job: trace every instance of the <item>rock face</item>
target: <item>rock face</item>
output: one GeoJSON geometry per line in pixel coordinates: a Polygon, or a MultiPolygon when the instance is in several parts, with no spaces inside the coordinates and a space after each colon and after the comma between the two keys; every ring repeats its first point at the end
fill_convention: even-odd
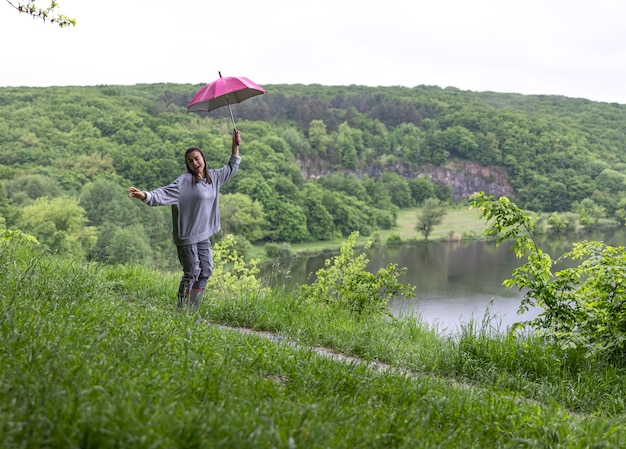
{"type": "Polygon", "coordinates": [[[446,167],[436,166],[424,167],[421,175],[426,175],[430,177],[433,182],[442,185],[447,185],[451,187],[453,199],[456,201],[466,199],[473,194],[479,191],[483,191],[488,195],[492,195],[496,197],[505,196],[511,198],[515,196],[515,192],[511,185],[505,168],[493,166],[485,166],[477,163],[464,161],[457,164],[450,164],[446,167]]]}
{"type": "MultiPolygon", "coordinates": [[[[412,179],[424,176],[428,177],[436,184],[450,186],[454,201],[465,200],[474,193],[482,191],[495,197],[505,196],[511,198],[515,197],[515,192],[509,181],[508,175],[505,168],[496,166],[486,166],[475,162],[462,161],[449,163],[445,167],[427,164],[419,166],[418,169],[411,169],[403,164],[399,164],[382,167],[372,167],[364,170],[344,171],[345,174],[355,173],[359,178],[366,174],[373,177],[384,172],[394,171],[407,179],[412,179]]],[[[301,161],[300,166],[303,176],[308,179],[316,179],[333,172],[301,161]]]]}

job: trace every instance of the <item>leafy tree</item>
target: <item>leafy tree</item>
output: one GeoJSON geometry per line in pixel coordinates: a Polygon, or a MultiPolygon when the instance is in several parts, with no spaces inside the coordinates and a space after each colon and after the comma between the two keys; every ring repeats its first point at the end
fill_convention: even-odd
{"type": "Polygon", "coordinates": [[[436,146],[442,149],[449,154],[469,159],[475,157],[478,147],[476,140],[472,132],[462,126],[455,125],[440,132],[435,135],[436,142],[436,146]]]}
{"type": "Polygon", "coordinates": [[[142,222],[142,205],[136,201],[129,201],[124,187],[121,186],[119,182],[104,178],[98,178],[93,182],[86,184],[82,189],[79,200],[79,204],[85,211],[90,224],[94,226],[98,227],[105,223],[112,223],[123,227],[140,222],[142,222]]]}
{"type": "Polygon", "coordinates": [[[578,232],[579,223],[580,221],[580,216],[575,213],[561,213],[553,212],[548,218],[547,222],[550,227],[550,230],[556,233],[571,232],[578,232]]]}
{"type": "Polygon", "coordinates": [[[390,192],[387,189],[381,177],[377,177],[373,178],[366,175],[362,179],[361,183],[366,192],[365,201],[369,198],[369,203],[373,206],[379,209],[387,209],[393,204],[390,192]]]}
{"type": "Polygon", "coordinates": [[[601,160],[594,160],[587,162],[584,167],[586,173],[593,178],[595,178],[606,169],[610,169],[611,165],[607,161],[601,160]]]}
{"type": "Polygon", "coordinates": [[[355,140],[353,136],[353,131],[346,121],[339,126],[337,133],[336,144],[340,158],[341,166],[350,169],[355,169],[357,162],[357,153],[355,140]]]}
{"type": "Polygon", "coordinates": [[[370,197],[363,183],[359,181],[359,180],[355,174],[332,173],[323,177],[319,181],[320,185],[325,189],[330,191],[343,192],[360,200],[364,201],[368,201],[370,197]]]}
{"type": "Polygon", "coordinates": [[[382,174],[382,179],[383,183],[390,195],[393,204],[401,208],[405,208],[409,207],[413,204],[409,187],[407,182],[403,177],[396,173],[392,172],[386,172],[382,174]]]}
{"type": "Polygon", "coordinates": [[[534,222],[520,208],[503,196],[497,200],[480,192],[470,197],[470,207],[480,208],[481,215],[490,225],[486,234],[497,237],[498,244],[510,239],[515,241],[514,249],[518,258],[527,257],[527,262],[512,272],[513,277],[503,283],[509,287],[516,286],[525,293],[520,306],[520,314],[535,306],[542,311],[535,319],[519,324],[530,326],[546,344],[555,344],[565,351],[582,350],[589,357],[602,357],[622,361],[626,351],[626,310],[623,306],[623,299],[626,294],[626,248],[606,245],[601,242],[587,241],[575,243],[573,249],[556,261],[539,248],[533,236],[534,222]],[[553,268],[560,259],[581,260],[580,264],[553,273],[553,268]]]}
{"type": "Polygon", "coordinates": [[[311,147],[314,152],[316,158],[325,158],[330,144],[330,139],[327,133],[326,124],[321,120],[312,120],[309,126],[308,135],[308,140],[311,147]]]}
{"type": "Polygon", "coordinates": [[[300,206],[291,202],[288,202],[276,195],[274,201],[266,204],[266,215],[269,226],[267,232],[268,236],[273,240],[280,242],[301,242],[309,240],[310,237],[307,231],[306,215],[300,206]]]}
{"type": "Polygon", "coordinates": [[[23,205],[27,205],[37,198],[44,197],[54,198],[60,195],[62,190],[57,180],[48,176],[40,174],[28,174],[19,176],[12,180],[6,182],[7,195],[11,198],[14,204],[23,205]]]}
{"type": "Polygon", "coordinates": [[[235,176],[229,183],[235,184],[235,191],[248,195],[253,201],[258,201],[266,207],[275,197],[275,193],[272,187],[261,173],[256,172],[248,174],[249,173],[243,174],[243,172],[241,177],[235,176]]]}
{"type": "Polygon", "coordinates": [[[146,234],[143,225],[137,224],[126,227],[115,227],[108,249],[108,258],[107,262],[117,264],[122,264],[145,263],[152,257],[152,251],[149,239],[146,234]]]}
{"type": "Polygon", "coordinates": [[[223,194],[220,199],[220,212],[222,232],[226,234],[232,234],[243,237],[252,242],[262,240],[265,236],[265,216],[262,204],[257,201],[253,201],[249,196],[241,193],[235,193],[233,194],[223,194]]]}
{"type": "Polygon", "coordinates": [[[528,185],[519,191],[520,201],[526,209],[541,211],[556,211],[560,212],[571,209],[571,205],[568,200],[568,193],[566,185],[560,182],[556,182],[547,176],[536,174],[528,185]]]}
{"type": "Polygon", "coordinates": [[[322,188],[316,184],[309,183],[305,185],[301,195],[301,202],[302,208],[305,212],[308,232],[312,240],[330,240],[339,236],[332,216],[324,205],[324,192],[322,188]]]}
{"type": "Polygon", "coordinates": [[[593,192],[589,198],[596,204],[602,207],[605,211],[608,216],[614,216],[618,203],[619,199],[624,195],[624,192],[614,192],[607,191],[600,189],[598,189],[593,192]]]}
{"type": "Polygon", "coordinates": [[[304,136],[302,132],[293,126],[289,126],[281,131],[281,136],[285,141],[289,147],[291,152],[295,155],[302,157],[308,155],[310,150],[310,145],[304,136]]]}
{"type": "Polygon", "coordinates": [[[477,156],[479,161],[485,164],[493,164],[500,165],[502,156],[499,146],[499,142],[494,132],[489,131],[484,134],[480,134],[477,138],[477,141],[480,151],[477,156]]]}
{"type": "Polygon", "coordinates": [[[9,198],[4,184],[1,180],[0,183],[0,228],[11,228],[19,219],[20,211],[17,207],[13,206],[12,202],[9,198]]]}
{"type": "Polygon", "coordinates": [[[34,203],[23,208],[21,225],[22,229],[36,237],[41,243],[45,244],[53,251],[60,253],[68,253],[83,260],[96,241],[97,231],[95,227],[86,226],[87,219],[84,209],[78,205],[78,201],[74,198],[68,197],[59,197],[52,199],[45,197],[39,197],[34,203]]]}
{"type": "Polygon", "coordinates": [[[445,135],[443,138],[441,130],[434,130],[434,131],[426,133],[424,141],[424,157],[425,161],[438,165],[442,165],[449,159],[450,154],[446,147],[445,135]]]}
{"type": "Polygon", "coordinates": [[[601,206],[597,204],[590,198],[585,198],[579,203],[574,203],[573,206],[572,211],[580,216],[580,223],[585,229],[589,231],[595,228],[599,219],[605,217],[606,215],[605,209],[601,206]]]}
{"type": "Polygon", "coordinates": [[[436,188],[433,182],[429,178],[424,176],[419,176],[421,177],[414,178],[408,181],[408,186],[413,204],[420,205],[427,199],[436,197],[436,188]]]}
{"type": "Polygon", "coordinates": [[[620,225],[626,225],[626,198],[621,198],[618,203],[617,206],[615,213],[615,217],[619,219],[620,225]]]}
{"type": "Polygon", "coordinates": [[[290,160],[293,156],[288,143],[281,137],[273,133],[272,133],[258,139],[257,141],[269,146],[275,154],[280,155],[287,156],[286,160],[290,160]]]}
{"type": "Polygon", "coordinates": [[[439,199],[434,198],[430,198],[425,200],[422,207],[418,213],[418,218],[416,228],[424,237],[427,241],[434,227],[442,223],[444,217],[447,213],[446,207],[442,205],[439,199]]]}
{"type": "Polygon", "coordinates": [[[362,235],[370,236],[378,224],[376,209],[370,207],[365,203],[357,199],[342,192],[325,192],[323,200],[324,206],[333,218],[336,229],[339,230],[342,236],[349,236],[352,232],[357,231],[362,235]]]}
{"type": "Polygon", "coordinates": [[[626,186],[626,174],[617,171],[610,168],[604,170],[597,176],[596,181],[599,187],[604,190],[608,192],[616,193],[624,190],[626,186]]]}
{"type": "Polygon", "coordinates": [[[412,123],[402,123],[391,132],[391,137],[394,141],[394,145],[397,151],[406,162],[413,163],[419,162],[421,158],[421,142],[423,138],[423,132],[416,126],[412,123]]]}
{"type": "Polygon", "coordinates": [[[299,198],[299,192],[298,188],[288,177],[281,175],[277,175],[271,179],[271,184],[275,193],[276,193],[285,199],[292,202],[297,202],[299,198]]]}

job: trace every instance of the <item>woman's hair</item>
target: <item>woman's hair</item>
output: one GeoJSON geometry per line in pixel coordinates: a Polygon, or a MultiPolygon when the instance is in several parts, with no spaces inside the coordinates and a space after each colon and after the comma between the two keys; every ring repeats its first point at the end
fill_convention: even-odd
{"type": "Polygon", "coordinates": [[[196,147],[195,147],[191,147],[186,150],[184,157],[185,163],[188,173],[192,174],[193,180],[193,184],[199,183],[199,178],[195,172],[190,168],[187,162],[187,157],[191,152],[195,151],[199,152],[204,162],[204,178],[208,184],[211,182],[208,172],[208,168],[206,163],[206,159],[201,149],[196,147]]]}

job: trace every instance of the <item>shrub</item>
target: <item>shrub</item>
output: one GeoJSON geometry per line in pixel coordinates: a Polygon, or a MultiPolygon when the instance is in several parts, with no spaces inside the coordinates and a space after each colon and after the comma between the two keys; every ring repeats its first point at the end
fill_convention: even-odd
{"type": "Polygon", "coordinates": [[[273,259],[278,257],[279,246],[278,243],[273,242],[269,242],[265,244],[264,249],[265,253],[268,257],[273,259]]]}
{"type": "MultiPolygon", "coordinates": [[[[375,275],[365,270],[369,261],[365,252],[355,257],[354,252],[354,246],[359,233],[354,231],[342,245],[339,254],[325,261],[325,266],[316,272],[316,281],[309,285],[300,286],[300,292],[306,299],[320,304],[336,306],[350,311],[358,315],[366,313],[389,313],[387,306],[389,300],[398,295],[414,298],[414,287],[398,282],[398,278],[406,272],[406,268],[401,269],[395,264],[390,264],[385,268],[380,269],[375,275]]],[[[364,248],[369,248],[373,242],[369,241],[364,248]]]]}
{"type": "Polygon", "coordinates": [[[534,222],[504,196],[496,200],[480,192],[470,198],[471,206],[480,208],[482,217],[492,221],[486,233],[498,236],[498,244],[508,239],[516,240],[513,247],[518,257],[527,256],[527,262],[513,271],[513,277],[503,283],[509,287],[514,286],[526,291],[520,306],[521,313],[535,306],[543,310],[536,318],[526,323],[548,342],[554,343],[564,350],[582,349],[588,357],[603,355],[614,360],[621,359],[626,355],[626,308],[624,304],[626,293],[626,250],[623,246],[613,247],[600,242],[586,241],[576,243],[571,251],[563,255],[562,259],[581,260],[580,265],[554,272],[552,268],[559,260],[554,260],[537,246],[533,236],[534,222]]]}
{"type": "Polygon", "coordinates": [[[397,245],[402,244],[402,241],[401,236],[397,233],[390,233],[387,239],[387,244],[390,245],[397,245]]]}
{"type": "Polygon", "coordinates": [[[256,276],[259,272],[257,265],[257,260],[253,260],[246,264],[243,255],[239,254],[236,248],[237,242],[232,234],[227,234],[225,237],[213,246],[214,271],[209,280],[208,286],[218,292],[227,293],[237,293],[254,291],[258,291],[262,289],[261,281],[256,276]]]}

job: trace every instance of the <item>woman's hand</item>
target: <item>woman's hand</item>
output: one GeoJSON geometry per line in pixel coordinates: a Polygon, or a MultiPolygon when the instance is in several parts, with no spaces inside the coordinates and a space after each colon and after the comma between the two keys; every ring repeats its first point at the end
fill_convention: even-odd
{"type": "Polygon", "coordinates": [[[241,137],[239,131],[236,129],[233,130],[232,145],[232,154],[238,155],[238,150],[241,143],[241,137]]]}
{"type": "Polygon", "coordinates": [[[143,201],[146,199],[146,195],[143,191],[139,190],[134,187],[129,187],[126,192],[129,192],[129,197],[132,198],[137,198],[143,201]]]}

